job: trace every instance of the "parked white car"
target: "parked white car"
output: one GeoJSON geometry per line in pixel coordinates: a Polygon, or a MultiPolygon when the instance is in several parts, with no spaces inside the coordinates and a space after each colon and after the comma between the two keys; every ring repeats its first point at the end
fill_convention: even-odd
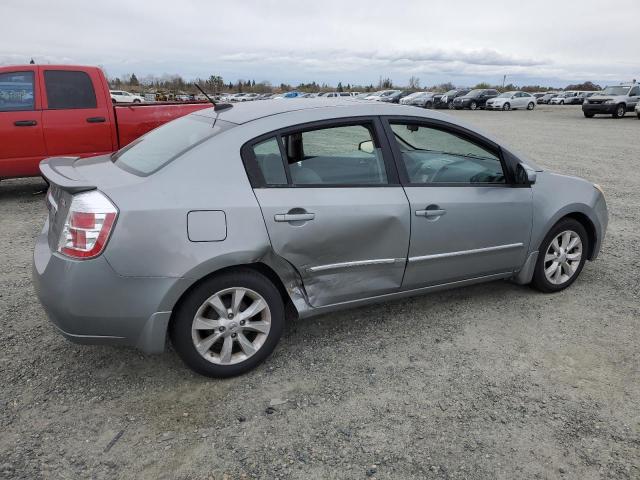
{"type": "Polygon", "coordinates": [[[145,101],[145,100],[142,96],[133,94],[129,92],[125,91],[114,90],[110,90],[110,95],[113,103],[141,103],[145,101]]]}
{"type": "Polygon", "coordinates": [[[237,97],[236,98],[235,100],[240,102],[251,101],[255,100],[259,97],[259,93],[247,93],[237,97]]]}
{"type": "Polygon", "coordinates": [[[571,103],[571,98],[577,96],[579,92],[573,91],[566,91],[568,92],[564,92],[550,100],[549,104],[556,105],[562,105],[571,103]]]}
{"type": "Polygon", "coordinates": [[[329,92],[323,95],[324,98],[328,98],[347,97],[351,97],[351,94],[348,92],[339,92],[335,91],[337,92],[329,92]]]}
{"type": "Polygon", "coordinates": [[[485,107],[488,110],[502,110],[523,109],[534,110],[537,100],[534,96],[526,92],[520,91],[510,91],[501,94],[498,96],[487,101],[485,107]]]}

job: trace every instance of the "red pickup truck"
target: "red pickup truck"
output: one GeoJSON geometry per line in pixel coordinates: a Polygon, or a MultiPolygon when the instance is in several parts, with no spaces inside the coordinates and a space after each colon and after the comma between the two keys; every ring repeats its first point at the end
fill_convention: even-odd
{"type": "Polygon", "coordinates": [[[128,144],[145,133],[165,123],[194,111],[209,107],[210,103],[150,104],[139,103],[122,105],[112,104],[108,83],[100,68],[83,66],[26,65],[18,66],[0,67],[0,178],[39,176],[38,162],[47,157],[54,156],[86,157],[110,153],[128,144]]]}

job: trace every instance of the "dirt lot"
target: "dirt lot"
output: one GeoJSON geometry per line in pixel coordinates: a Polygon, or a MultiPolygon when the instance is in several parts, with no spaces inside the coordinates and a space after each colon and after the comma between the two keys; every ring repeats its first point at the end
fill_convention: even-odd
{"type": "Polygon", "coordinates": [[[561,294],[547,295],[502,281],[291,323],[274,355],[263,366],[243,377],[218,382],[197,376],[186,369],[173,352],[149,357],[126,348],[76,346],[57,335],[34,296],[30,279],[32,246],[45,218],[43,183],[37,180],[1,181],[0,185],[0,478],[148,478],[177,479],[294,478],[602,479],[640,478],[640,278],[640,120],[584,119],[578,107],[543,107],[531,112],[453,112],[537,159],[542,166],[599,182],[606,191],[611,216],[607,239],[598,262],[588,264],[576,284],[561,294]]]}

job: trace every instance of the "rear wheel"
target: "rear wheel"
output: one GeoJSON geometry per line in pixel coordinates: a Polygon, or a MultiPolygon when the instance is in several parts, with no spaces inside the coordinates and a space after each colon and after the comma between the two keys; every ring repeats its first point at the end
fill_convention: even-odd
{"type": "Polygon", "coordinates": [[[613,118],[623,118],[626,112],[626,107],[624,104],[620,104],[618,105],[617,105],[615,110],[613,114],[612,115],[613,118]]]}
{"type": "Polygon", "coordinates": [[[264,276],[252,270],[247,269],[228,273],[206,280],[189,293],[176,310],[170,328],[170,336],[177,353],[192,370],[209,377],[228,377],[245,373],[263,362],[274,349],[282,333],[284,325],[284,305],[278,289],[264,276]]]}
{"type": "Polygon", "coordinates": [[[562,290],[571,285],[579,275],[584,265],[589,247],[587,234],[585,228],[576,219],[566,218],[557,223],[549,232],[543,241],[540,248],[532,282],[532,286],[544,292],[550,293],[562,290]]]}
{"type": "Polygon", "coordinates": [[[534,110],[535,106],[536,105],[532,102],[531,102],[527,105],[527,109],[530,110],[534,110]]]}
{"type": "Polygon", "coordinates": [[[502,109],[506,111],[510,110],[511,108],[511,106],[509,102],[507,102],[503,105],[502,109]]]}
{"type": "Polygon", "coordinates": [[[478,102],[472,101],[469,108],[472,110],[476,110],[478,106],[477,103],[478,102]]]}

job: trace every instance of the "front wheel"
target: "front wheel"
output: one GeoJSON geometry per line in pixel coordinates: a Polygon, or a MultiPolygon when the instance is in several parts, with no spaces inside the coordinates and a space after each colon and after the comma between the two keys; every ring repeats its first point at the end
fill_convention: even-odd
{"type": "Polygon", "coordinates": [[[424,108],[429,109],[433,108],[433,103],[431,102],[426,102],[424,108]]]}
{"type": "Polygon", "coordinates": [[[134,99],[133,103],[140,103],[142,102],[138,99],[134,99]]]}
{"type": "Polygon", "coordinates": [[[474,101],[473,100],[470,104],[470,109],[472,110],[476,110],[478,106],[476,102],[474,101]]]}
{"type": "Polygon", "coordinates": [[[536,105],[532,102],[531,102],[527,105],[527,109],[530,110],[534,110],[535,106],[536,105]]]}
{"type": "Polygon", "coordinates": [[[589,247],[589,240],[585,228],[576,219],[566,218],[557,223],[549,232],[543,241],[540,248],[532,282],[532,286],[546,293],[553,293],[564,289],[571,285],[579,275],[584,265],[589,247]]]}
{"type": "Polygon", "coordinates": [[[623,118],[626,112],[626,107],[624,104],[620,104],[616,106],[616,109],[613,114],[612,113],[613,118],[623,118]]]}
{"type": "Polygon", "coordinates": [[[209,377],[231,377],[247,372],[263,362],[275,348],[283,331],[285,315],[283,302],[278,290],[271,281],[259,273],[249,269],[243,269],[208,279],[192,290],[176,309],[170,328],[170,336],[177,353],[192,370],[209,377]]]}
{"type": "Polygon", "coordinates": [[[511,109],[510,103],[506,102],[503,106],[502,109],[505,111],[507,111],[511,109]]]}
{"type": "Polygon", "coordinates": [[[559,103],[560,105],[564,105],[565,104],[564,100],[561,100],[559,103]]]}
{"type": "MultiPolygon", "coordinates": [[[[453,102],[449,102],[447,105],[448,109],[453,110],[454,108],[453,102]]],[[[640,119],[640,114],[639,117],[640,119]]]]}
{"type": "Polygon", "coordinates": [[[594,117],[594,113],[590,112],[583,112],[584,116],[587,118],[592,118],[594,117]]]}

